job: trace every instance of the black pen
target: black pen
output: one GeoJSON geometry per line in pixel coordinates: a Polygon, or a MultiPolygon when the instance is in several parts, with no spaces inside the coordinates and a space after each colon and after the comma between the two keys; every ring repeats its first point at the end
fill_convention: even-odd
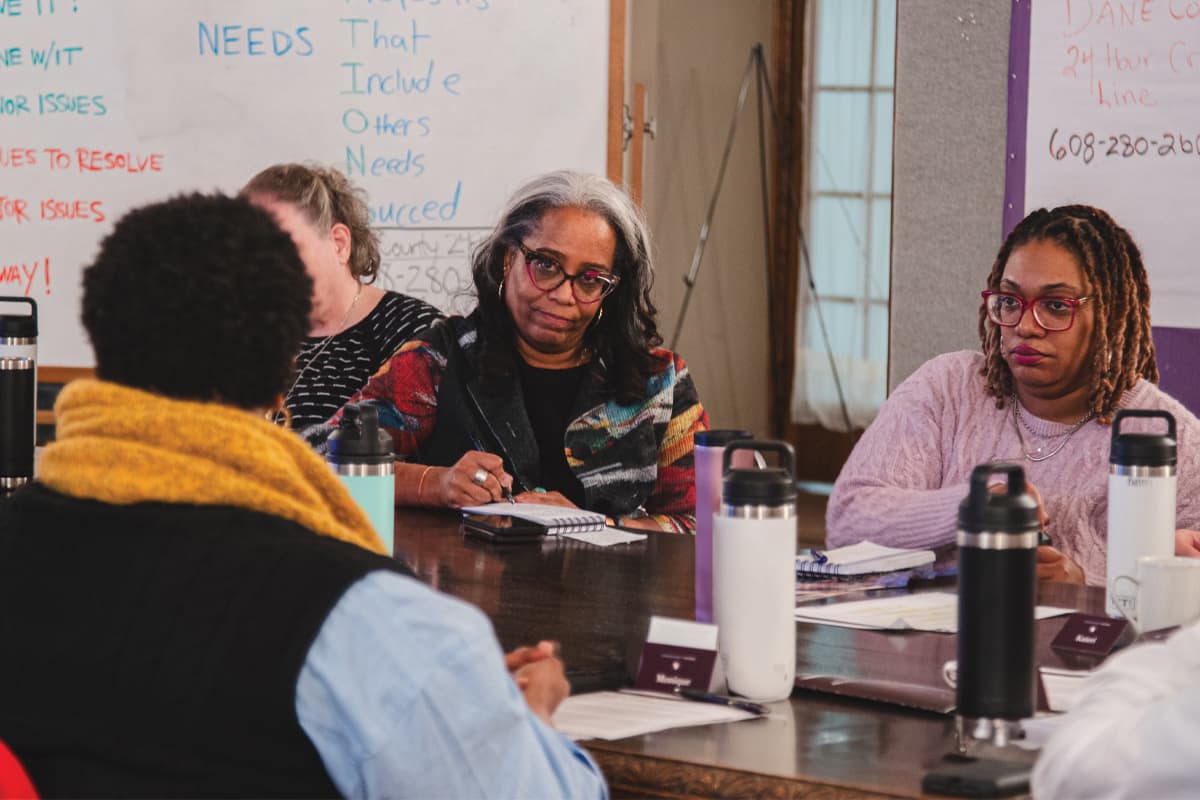
{"type": "MultiPolygon", "coordinates": [[[[481,452],[488,452],[477,437],[473,434],[468,434],[468,437],[474,449],[481,452]]],[[[511,489],[507,487],[501,486],[502,496],[508,503],[515,504],[515,500],[512,493],[511,489]]]]}
{"type": "Polygon", "coordinates": [[[679,695],[685,699],[728,706],[758,715],[765,715],[769,714],[769,709],[764,705],[727,696],[708,693],[694,689],[681,687],[676,690],[679,695]]]}

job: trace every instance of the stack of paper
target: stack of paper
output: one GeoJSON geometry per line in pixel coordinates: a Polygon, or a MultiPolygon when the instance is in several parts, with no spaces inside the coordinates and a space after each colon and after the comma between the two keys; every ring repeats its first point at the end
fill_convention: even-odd
{"type": "MultiPolygon", "coordinates": [[[[795,618],[799,621],[820,623],[853,628],[885,630],[915,630],[945,633],[957,633],[957,597],[954,593],[926,592],[884,598],[816,606],[803,606],[796,609],[795,618]]],[[[1042,619],[1071,613],[1074,609],[1039,606],[1035,610],[1035,619],[1042,619]]]]}
{"type": "Polygon", "coordinates": [[[797,557],[796,568],[798,576],[838,576],[897,571],[933,563],[936,555],[930,550],[892,548],[865,541],[855,544],[822,552],[814,549],[797,557]]]}
{"type": "Polygon", "coordinates": [[[465,514],[493,515],[513,517],[537,523],[545,526],[549,535],[557,535],[565,533],[605,530],[606,516],[600,513],[574,508],[545,504],[496,502],[484,505],[465,507],[460,510],[465,514]]]}
{"type": "Polygon", "coordinates": [[[1054,712],[1065,712],[1071,709],[1076,694],[1082,685],[1084,680],[1092,674],[1092,670],[1072,670],[1042,665],[1039,669],[1044,690],[1048,709],[1054,712]]]}
{"type": "Polygon", "coordinates": [[[755,719],[758,715],[728,706],[678,699],[670,695],[610,691],[570,696],[560,704],[553,717],[554,726],[571,739],[601,739],[612,740],[680,727],[755,719]]]}
{"type": "Polygon", "coordinates": [[[641,541],[647,538],[647,534],[606,526],[607,519],[604,514],[580,509],[544,504],[496,502],[488,504],[461,508],[465,521],[472,515],[481,515],[485,517],[511,517],[542,525],[547,536],[559,536],[602,547],[641,541]]]}

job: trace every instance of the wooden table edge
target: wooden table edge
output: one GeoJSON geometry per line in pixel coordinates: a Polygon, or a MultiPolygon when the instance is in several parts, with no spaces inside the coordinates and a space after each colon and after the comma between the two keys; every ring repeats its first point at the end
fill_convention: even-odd
{"type": "Polygon", "coordinates": [[[713,765],[607,749],[611,744],[603,740],[587,740],[580,743],[592,756],[604,773],[614,797],[688,798],[713,797],[777,798],[781,800],[818,797],[824,800],[868,800],[913,797],[906,793],[884,794],[873,789],[834,779],[823,781],[759,773],[713,765]]]}

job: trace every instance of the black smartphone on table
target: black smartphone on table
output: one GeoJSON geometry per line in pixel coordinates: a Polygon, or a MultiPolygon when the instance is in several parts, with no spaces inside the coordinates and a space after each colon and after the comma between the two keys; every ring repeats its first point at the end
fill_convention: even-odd
{"type": "Polygon", "coordinates": [[[986,798],[1006,797],[1029,792],[1033,763],[973,757],[952,753],[943,757],[942,761],[925,775],[922,782],[922,791],[926,793],[957,797],[986,798]]]}
{"type": "Polygon", "coordinates": [[[544,524],[505,515],[464,514],[463,527],[465,535],[496,543],[540,542],[547,534],[548,529],[544,524]]]}

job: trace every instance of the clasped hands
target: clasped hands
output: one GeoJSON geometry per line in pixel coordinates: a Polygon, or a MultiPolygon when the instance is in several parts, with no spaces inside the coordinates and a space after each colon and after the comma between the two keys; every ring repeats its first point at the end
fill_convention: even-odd
{"type": "Polygon", "coordinates": [[[558,657],[558,643],[550,641],[540,641],[537,645],[518,648],[505,655],[506,666],[533,713],[548,725],[552,725],[552,715],[559,705],[570,693],[570,687],[566,678],[562,661],[558,657]]]}

